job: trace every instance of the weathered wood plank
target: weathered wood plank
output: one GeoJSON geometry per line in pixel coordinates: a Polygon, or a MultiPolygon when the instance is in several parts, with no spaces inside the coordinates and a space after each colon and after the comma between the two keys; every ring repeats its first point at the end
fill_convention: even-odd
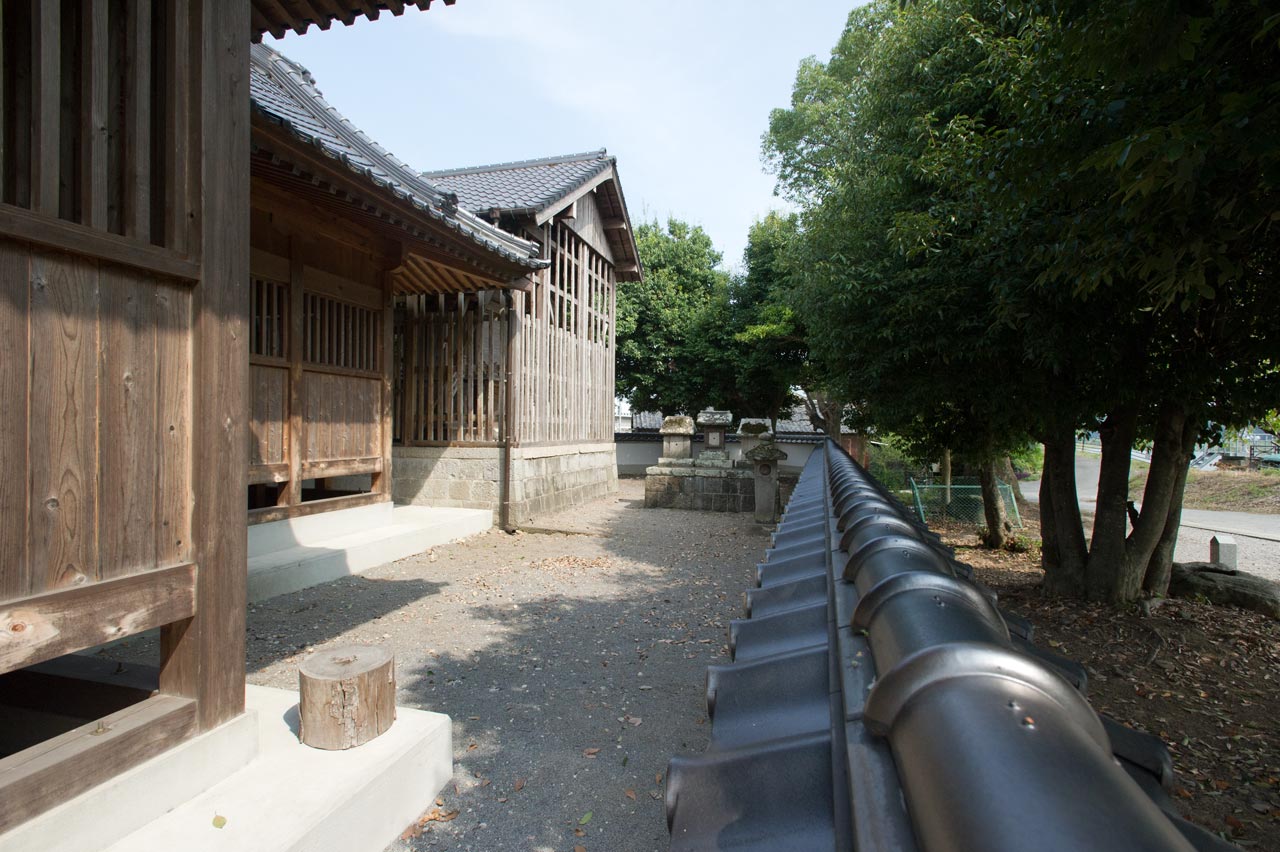
{"type": "Polygon", "coordinates": [[[98,578],[107,579],[153,567],[156,563],[156,506],[158,482],[157,441],[156,284],[137,275],[109,267],[101,270],[101,341],[99,359],[100,510],[98,514],[98,578]]]}
{"type": "Polygon", "coordinates": [[[193,386],[201,390],[193,399],[192,469],[201,474],[193,480],[192,550],[200,564],[197,580],[200,613],[161,632],[161,692],[197,699],[198,729],[209,729],[243,712],[247,540],[244,505],[247,491],[248,367],[244,349],[247,324],[250,240],[248,43],[244,36],[249,23],[249,4],[202,3],[194,27],[199,84],[191,101],[199,106],[192,135],[202,140],[199,223],[203,267],[194,305],[193,386]]]}
{"type": "Polygon", "coordinates": [[[302,488],[301,467],[304,454],[304,428],[303,424],[304,392],[303,364],[305,357],[305,303],[303,254],[303,243],[295,237],[290,242],[289,277],[287,321],[289,331],[287,337],[287,355],[289,364],[288,383],[288,425],[286,438],[288,470],[288,484],[282,491],[279,502],[283,505],[294,505],[302,502],[302,488]]]}
{"type": "Polygon", "coordinates": [[[248,473],[248,485],[280,483],[289,481],[291,476],[289,464],[281,462],[272,464],[251,464],[248,473]]]}
{"type": "Polygon", "coordinates": [[[289,371],[282,367],[252,365],[250,369],[251,385],[251,407],[249,463],[253,465],[282,463],[287,461],[285,438],[287,408],[286,396],[289,371]]]}
{"type": "Polygon", "coordinates": [[[27,404],[30,375],[29,333],[30,253],[26,246],[8,241],[0,241],[0,401],[0,462],[0,517],[7,520],[0,524],[0,602],[27,595],[32,585],[28,556],[28,411],[27,404]]]}
{"type": "Polygon", "coordinates": [[[333,459],[304,462],[302,466],[302,475],[304,479],[321,478],[355,475],[380,472],[383,468],[383,461],[381,457],[373,456],[359,458],[333,459]]]}
{"type": "Polygon", "coordinates": [[[32,50],[31,179],[31,210],[49,216],[57,216],[59,212],[60,179],[61,61],[60,49],[61,33],[61,4],[56,2],[32,2],[31,7],[32,50]]]}
{"type": "Polygon", "coordinates": [[[82,0],[82,53],[80,69],[81,105],[80,127],[81,157],[81,222],[92,229],[105,230],[107,226],[108,194],[107,179],[107,82],[109,78],[108,61],[108,5],[94,0],[82,0]]]}
{"type": "Polygon", "coordinates": [[[168,749],[196,731],[196,706],[193,700],[158,695],[21,752],[0,760],[0,834],[17,825],[168,749]]]}
{"type": "Polygon", "coordinates": [[[109,233],[92,230],[76,223],[47,219],[16,207],[0,204],[0,235],[37,244],[41,246],[120,264],[142,271],[193,283],[201,277],[200,266],[185,256],[164,248],[147,245],[109,233]]]}
{"type": "Polygon", "coordinates": [[[157,417],[156,447],[157,465],[156,522],[156,557],[158,565],[169,565],[189,560],[191,551],[191,367],[192,293],[189,289],[161,284],[155,290],[157,417]]]}
{"type": "Polygon", "coordinates": [[[294,506],[281,506],[252,510],[248,514],[248,524],[253,525],[291,518],[307,516],[342,509],[359,507],[389,501],[391,497],[375,492],[336,497],[310,501],[294,506]]]}
{"type": "Polygon", "coordinates": [[[33,253],[31,267],[31,339],[42,343],[31,348],[29,390],[29,534],[30,594],[82,583],[97,578],[98,458],[97,452],[98,376],[98,270],[90,264],[70,256],[33,253]]]}
{"type": "Polygon", "coordinates": [[[167,30],[165,42],[167,67],[166,81],[164,183],[165,192],[163,244],[182,253],[189,249],[191,217],[188,177],[191,170],[191,145],[190,122],[192,105],[190,97],[191,75],[190,52],[187,48],[191,21],[190,0],[166,0],[167,30]]]}
{"type": "Polygon", "coordinates": [[[0,674],[131,635],[192,616],[196,611],[196,565],[188,563],[31,596],[0,605],[0,674]]]}
{"type": "Polygon", "coordinates": [[[125,105],[125,163],[124,234],[145,243],[151,240],[151,128],[153,117],[151,106],[152,61],[151,42],[152,13],[150,0],[131,0],[127,5],[127,56],[125,105]]]}

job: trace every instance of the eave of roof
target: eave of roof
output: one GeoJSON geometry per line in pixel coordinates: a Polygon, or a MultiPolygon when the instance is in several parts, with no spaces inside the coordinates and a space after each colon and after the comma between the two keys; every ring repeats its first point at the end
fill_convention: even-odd
{"type": "MultiPolygon", "coordinates": [[[[402,15],[406,8],[415,7],[426,11],[435,0],[364,0],[357,4],[344,0],[308,0],[306,7],[310,13],[303,13],[297,3],[274,0],[253,0],[251,7],[251,40],[257,44],[267,32],[276,38],[283,38],[290,30],[302,36],[313,23],[323,30],[328,30],[334,20],[338,20],[349,26],[362,16],[376,21],[384,10],[396,16],[402,15]]],[[[440,0],[447,6],[452,6],[457,0],[440,0]]]]}
{"type": "Polygon", "coordinates": [[[307,70],[263,44],[251,47],[251,103],[256,113],[290,132],[296,139],[315,148],[385,194],[437,224],[445,226],[507,262],[530,270],[548,265],[538,257],[538,246],[511,234],[457,206],[456,196],[438,189],[363,133],[325,101],[307,70]]]}
{"type": "Polygon", "coordinates": [[[499,216],[528,217],[537,225],[542,225],[585,194],[595,190],[608,196],[622,219],[621,228],[610,231],[609,238],[621,280],[640,280],[642,273],[629,215],[618,174],[616,158],[603,149],[587,152],[478,166],[424,172],[423,177],[442,188],[457,193],[461,205],[482,216],[499,216]]]}

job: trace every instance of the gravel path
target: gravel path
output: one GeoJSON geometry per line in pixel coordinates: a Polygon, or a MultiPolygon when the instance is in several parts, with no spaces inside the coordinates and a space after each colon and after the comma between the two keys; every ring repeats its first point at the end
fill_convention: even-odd
{"type": "Polygon", "coordinates": [[[668,848],[661,778],[671,754],[702,751],[706,744],[704,667],[726,659],[727,621],[740,615],[742,595],[768,540],[748,516],[642,509],[643,482],[624,480],[619,495],[538,522],[541,529],[573,531],[507,534],[492,532],[335,582],[253,605],[248,612],[250,683],[295,689],[297,663],[312,649],[355,641],[390,646],[397,656],[398,704],[452,715],[456,773],[438,803],[424,799],[424,808],[455,819],[422,823],[421,832],[393,844],[388,850],[468,850],[542,852],[657,850],[668,848]]]}

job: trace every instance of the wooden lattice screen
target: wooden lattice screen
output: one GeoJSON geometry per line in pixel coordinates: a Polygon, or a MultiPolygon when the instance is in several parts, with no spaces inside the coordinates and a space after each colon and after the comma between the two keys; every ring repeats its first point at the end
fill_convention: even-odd
{"type": "Polygon", "coordinates": [[[613,417],[615,277],[612,264],[566,226],[558,224],[544,231],[552,265],[529,292],[512,292],[510,309],[496,290],[467,295],[404,296],[396,319],[396,361],[404,366],[396,373],[396,441],[408,445],[492,445],[506,439],[502,423],[509,391],[515,393],[512,437],[522,445],[612,442],[613,417]],[[515,389],[509,389],[505,380],[507,341],[511,339],[515,389]],[[518,320],[514,331],[507,323],[518,320]]]}

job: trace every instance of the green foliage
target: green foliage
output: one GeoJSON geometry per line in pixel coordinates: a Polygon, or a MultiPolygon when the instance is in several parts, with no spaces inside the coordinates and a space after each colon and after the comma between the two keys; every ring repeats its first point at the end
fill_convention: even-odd
{"type": "Polygon", "coordinates": [[[671,218],[664,227],[655,222],[642,224],[635,231],[646,280],[618,285],[617,392],[637,410],[659,410],[667,414],[693,413],[707,406],[732,410],[739,417],[773,417],[793,403],[792,387],[799,381],[805,362],[804,333],[785,297],[788,282],[783,253],[796,231],[795,219],[772,214],[753,226],[745,256],[745,273],[731,276],[719,268],[721,256],[703,229],[671,218]]]}
{"type": "Polygon", "coordinates": [[[1010,453],[1010,460],[1016,472],[1024,472],[1034,477],[1038,477],[1043,470],[1044,462],[1044,447],[1036,442],[1017,449],[1010,453]]]}

